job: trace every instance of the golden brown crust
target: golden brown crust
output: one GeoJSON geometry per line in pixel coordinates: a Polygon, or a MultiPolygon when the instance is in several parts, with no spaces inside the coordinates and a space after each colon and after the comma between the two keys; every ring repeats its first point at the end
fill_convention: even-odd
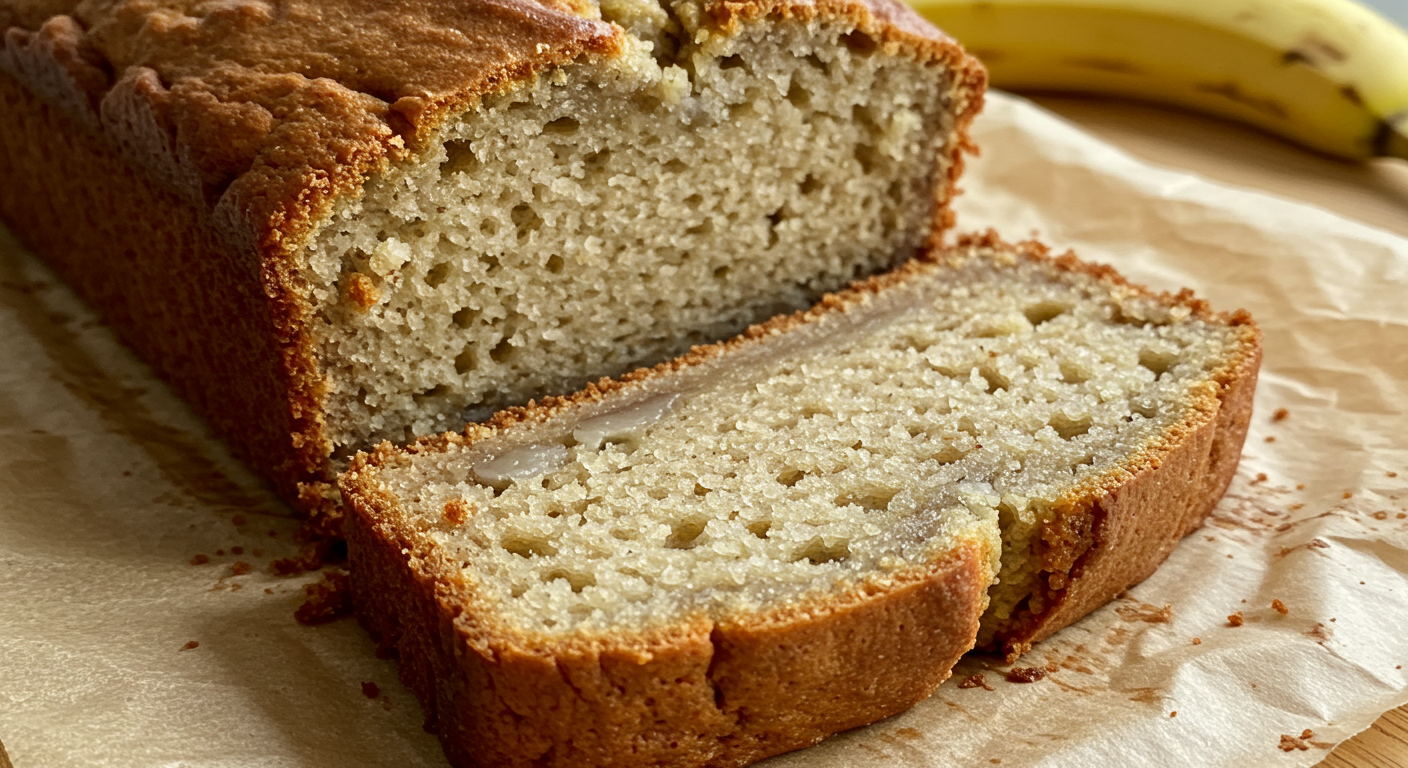
{"type": "Polygon", "coordinates": [[[829,735],[901,712],[931,694],[973,643],[986,598],[991,553],[974,541],[925,566],[895,576],[886,588],[869,585],[715,623],[702,615],[614,637],[551,637],[527,635],[499,624],[455,562],[446,562],[435,546],[415,532],[372,470],[344,474],[342,486],[348,509],[347,531],[354,603],[363,622],[380,642],[398,650],[402,678],[426,707],[428,725],[439,734],[452,763],[461,766],[740,766],[779,753],[811,745],[829,735]]]}
{"type": "MultiPolygon", "coordinates": [[[[479,100],[582,56],[615,56],[624,44],[621,28],[585,17],[590,3],[519,0],[408,0],[392,4],[369,0],[204,3],[193,0],[0,0],[0,77],[6,81],[6,180],[12,180],[0,216],[100,309],[129,343],[158,368],[291,503],[299,503],[299,485],[329,481],[331,445],[322,426],[326,387],[307,328],[311,310],[298,274],[296,251],[339,198],[357,195],[368,176],[424,150],[449,116],[474,106],[479,100]],[[215,375],[184,366],[191,350],[215,345],[228,356],[215,375]],[[174,240],[191,244],[132,273],[130,263],[174,240]],[[131,200],[157,200],[178,212],[167,223],[157,210],[136,212],[131,200]],[[174,304],[171,312],[128,312],[158,294],[174,304]],[[86,224],[76,225],[67,209],[80,200],[86,224]],[[82,144],[79,162],[54,158],[82,144]],[[222,341],[232,317],[239,329],[229,346],[222,341]],[[193,287],[194,276],[208,273],[216,281],[193,287]],[[243,369],[254,370],[255,382],[239,382],[243,369]],[[143,227],[122,226],[133,215],[143,227]],[[227,287],[237,297],[214,296],[227,287]]],[[[971,118],[981,105],[982,68],[955,44],[895,0],[827,0],[823,2],[713,3],[708,13],[722,28],[755,18],[846,18],[887,48],[957,69],[961,113],[949,176],[956,180],[971,118]]],[[[935,201],[938,222],[950,221],[946,196],[935,201]]]]}

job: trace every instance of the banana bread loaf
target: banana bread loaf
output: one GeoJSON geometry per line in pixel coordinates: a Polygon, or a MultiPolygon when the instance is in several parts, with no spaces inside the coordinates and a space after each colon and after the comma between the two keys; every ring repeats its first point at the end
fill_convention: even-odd
{"type": "Polygon", "coordinates": [[[694,343],[719,339],[907,258],[945,227],[969,122],[980,106],[985,73],[960,48],[895,0],[408,0],[391,4],[362,0],[106,0],[101,2],[0,0],[0,218],[67,280],[289,500],[324,480],[359,447],[453,428],[509,405],[677,355],[694,343]]]}
{"type": "Polygon", "coordinates": [[[1221,316],[1189,295],[1155,295],[1072,258],[1051,259],[1037,246],[1008,247],[988,236],[914,262],[723,344],[697,348],[681,359],[496,416],[484,425],[358,456],[341,480],[356,610],[376,637],[399,652],[402,678],[420,699],[452,762],[460,766],[736,766],[813,743],[834,732],[892,715],[927,696],[975,641],[1016,654],[1146,577],[1211,509],[1230,481],[1246,431],[1260,355],[1259,333],[1245,313],[1221,316]]]}

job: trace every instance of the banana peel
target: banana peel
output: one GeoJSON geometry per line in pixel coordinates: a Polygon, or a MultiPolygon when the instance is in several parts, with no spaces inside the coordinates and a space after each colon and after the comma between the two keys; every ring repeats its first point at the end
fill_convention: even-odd
{"type": "Polygon", "coordinates": [[[1354,0],[910,0],[912,6],[986,63],[994,86],[1011,90],[1092,93],[1170,104],[1254,125],[1318,151],[1349,160],[1386,156],[1408,159],[1408,33],[1354,0]]]}

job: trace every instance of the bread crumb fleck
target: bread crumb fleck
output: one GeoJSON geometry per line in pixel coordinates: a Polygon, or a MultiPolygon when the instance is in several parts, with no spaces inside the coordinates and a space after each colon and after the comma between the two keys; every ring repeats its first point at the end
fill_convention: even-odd
{"type": "Polygon", "coordinates": [[[1387,477],[1394,478],[1398,476],[1398,473],[1394,471],[1387,471],[1386,474],[1387,477]]]}
{"type": "Polygon", "coordinates": [[[231,567],[231,573],[236,576],[245,575],[251,572],[252,567],[249,563],[242,561],[236,561],[231,567]]]}
{"type": "Polygon", "coordinates": [[[1227,616],[1228,625],[1231,627],[1241,627],[1244,623],[1243,613],[1239,611],[1227,616]]]}
{"type": "Polygon", "coordinates": [[[1373,513],[1372,516],[1374,519],[1382,521],[1387,519],[1389,514],[1386,510],[1381,510],[1373,513]]]}
{"type": "Polygon", "coordinates": [[[1285,420],[1290,415],[1288,409],[1284,408],[1279,408],[1272,414],[1272,422],[1280,422],[1285,420]]]}
{"type": "Polygon", "coordinates": [[[1195,645],[1200,645],[1202,642],[1201,638],[1195,637],[1192,640],[1192,644],[1195,645]]]}
{"type": "Polygon", "coordinates": [[[265,593],[270,595],[274,594],[274,591],[270,588],[265,588],[264,591],[265,593]]]}
{"type": "Polygon", "coordinates": [[[1276,612],[1282,615],[1286,615],[1290,612],[1288,608],[1280,599],[1273,599],[1271,606],[1276,612]]]}
{"type": "Polygon", "coordinates": [[[378,685],[374,682],[361,682],[361,688],[363,695],[370,699],[377,699],[380,695],[380,690],[378,685]]]}
{"type": "Polygon", "coordinates": [[[1303,484],[1298,484],[1295,486],[1296,490],[1303,490],[1305,489],[1305,485],[1303,484]]]}
{"type": "Polygon", "coordinates": [[[210,562],[210,557],[204,554],[196,554],[191,558],[190,563],[192,565],[202,565],[210,562]]]}
{"type": "Polygon", "coordinates": [[[1342,494],[1342,498],[1345,499],[1349,499],[1353,497],[1353,493],[1348,491],[1347,491],[1342,494]]]}
{"type": "Polygon", "coordinates": [[[446,504],[443,510],[443,515],[446,521],[454,525],[461,525],[468,519],[469,509],[467,503],[462,499],[457,499],[452,500],[446,504]]]}
{"type": "Polygon", "coordinates": [[[981,688],[990,691],[996,690],[988,684],[983,673],[975,673],[963,679],[957,686],[961,689],[981,688]]]}
{"type": "Polygon", "coordinates": [[[1169,717],[1174,719],[1177,715],[1177,711],[1175,710],[1176,711],[1171,711],[1169,717]]]}
{"type": "Polygon", "coordinates": [[[1288,734],[1281,734],[1279,747],[1282,751],[1289,752],[1298,750],[1305,751],[1309,749],[1306,740],[1313,738],[1314,734],[1311,729],[1305,729],[1299,737],[1292,736],[1288,734]]]}
{"type": "Polygon", "coordinates": [[[380,298],[380,293],[372,279],[362,273],[353,273],[349,278],[345,292],[346,299],[361,311],[365,311],[376,304],[380,298]]]}
{"type": "Polygon", "coordinates": [[[1268,480],[1268,476],[1264,473],[1258,473],[1253,481],[1253,484],[1263,483],[1268,480]]]}
{"type": "Polygon", "coordinates": [[[193,640],[188,642],[183,645],[181,650],[189,650],[197,648],[199,645],[199,641],[193,640]]]}
{"type": "Polygon", "coordinates": [[[1006,673],[1005,679],[1009,682],[1016,683],[1031,683],[1043,680],[1047,673],[1045,669],[1041,667],[1014,667],[1006,673]]]}
{"type": "Polygon", "coordinates": [[[1401,520],[1404,519],[1408,519],[1408,513],[1401,512],[1396,515],[1396,518],[1401,520]]]}
{"type": "Polygon", "coordinates": [[[215,551],[216,556],[223,556],[225,555],[225,551],[223,549],[219,549],[215,551]]]}
{"type": "Polygon", "coordinates": [[[1277,440],[1275,436],[1268,436],[1264,439],[1266,443],[1273,443],[1277,440]]]}

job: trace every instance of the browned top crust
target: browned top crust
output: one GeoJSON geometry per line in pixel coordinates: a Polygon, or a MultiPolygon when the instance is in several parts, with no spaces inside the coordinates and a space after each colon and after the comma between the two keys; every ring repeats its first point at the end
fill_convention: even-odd
{"type": "MultiPolygon", "coordinates": [[[[485,96],[584,54],[613,55],[622,51],[624,31],[597,18],[596,8],[580,0],[400,0],[390,4],[375,0],[2,0],[0,65],[36,93],[105,135],[126,158],[177,192],[224,209],[262,248],[307,234],[335,195],[356,192],[371,171],[424,149],[448,116],[473,107],[485,96]]],[[[739,22],[771,15],[786,18],[843,17],[881,43],[898,43],[926,60],[965,63],[954,43],[897,0],[721,1],[708,5],[708,16],[721,30],[731,31],[739,22]]]]}
{"type": "Polygon", "coordinates": [[[564,9],[522,0],[402,0],[393,4],[366,0],[267,2],[256,0],[225,2],[127,0],[59,3],[13,0],[0,9],[6,42],[0,64],[36,92],[103,133],[129,161],[177,192],[222,209],[263,247],[275,244],[266,238],[303,236],[334,195],[357,190],[368,173],[421,147],[448,113],[470,107],[479,97],[586,52],[608,54],[620,49],[622,31],[564,9]]]}

